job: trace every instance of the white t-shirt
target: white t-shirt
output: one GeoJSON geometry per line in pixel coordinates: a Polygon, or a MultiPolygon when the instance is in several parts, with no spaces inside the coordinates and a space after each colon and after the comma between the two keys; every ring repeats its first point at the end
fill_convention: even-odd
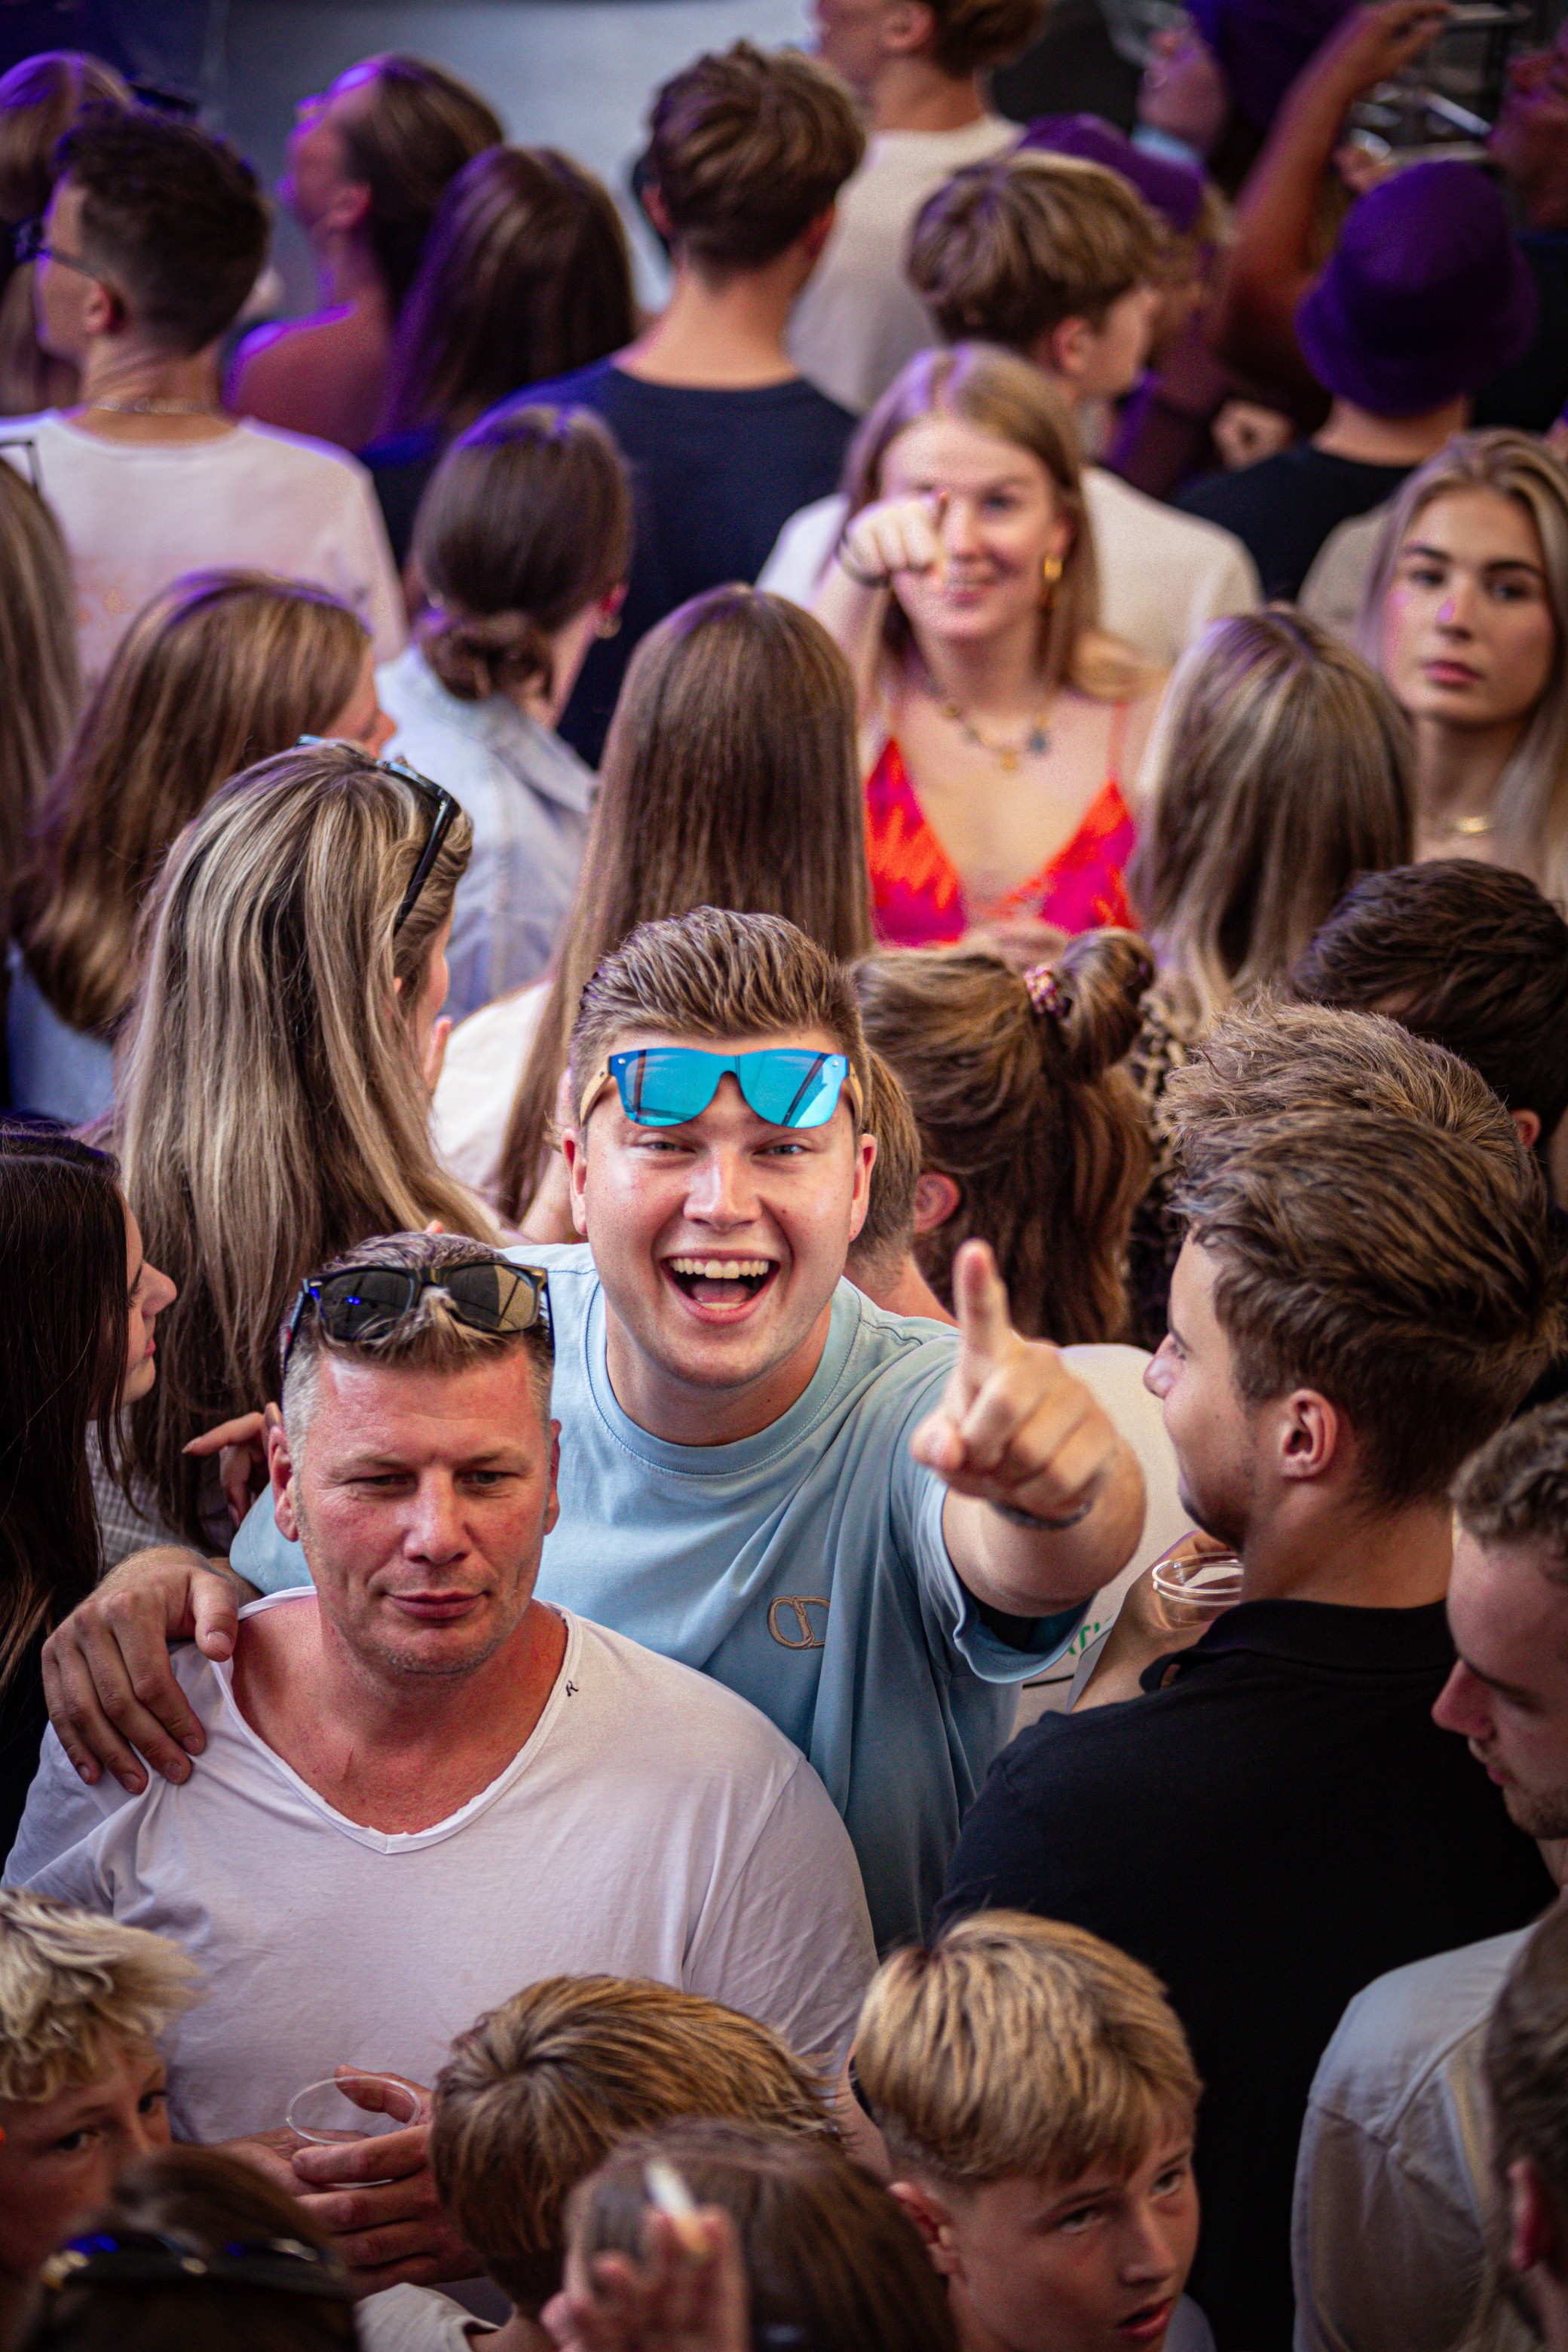
{"type": "MultiPolygon", "coordinates": [[[[280,2125],[292,2093],[346,2061],[430,2084],[458,2033],[529,1983],[563,1972],[655,1979],[759,2017],[805,2057],[841,2058],[876,1958],[851,1843],[814,1770],[755,1709],[710,1679],[564,1611],[564,1661],[537,1726],[507,1769],[455,1814],[425,1831],[390,1834],[350,1822],[312,1790],[247,1725],[233,1696],[231,1668],[181,1647],[173,1664],[208,1738],[197,1768],[179,1788],[153,1774],[143,1794],[132,1798],[110,1777],[85,1788],[49,1730],[5,1879],[174,1937],[202,1967],[208,1993],[169,2038],[174,2136],[207,2144],[280,2125]]],[[[317,1605],[310,1591],[265,1598],[241,1613],[317,1605]]]]}
{"type": "MultiPolygon", "coordinates": [[[[6,422],[5,439],[35,443],[39,482],[65,532],[76,584],[80,656],[89,680],[100,676],[131,621],[149,600],[187,572],[214,568],[254,568],[323,587],[353,607],[371,633],[377,659],[389,659],[402,648],[406,634],[400,588],[368,472],[341,449],[245,421],[218,439],[162,446],[104,440],[51,412],[6,422]]],[[[26,450],[12,446],[3,453],[20,472],[27,469],[26,450]]]]}
{"type": "Polygon", "coordinates": [[[913,355],[942,340],[904,274],[905,251],[915,219],[925,201],[963,167],[1010,148],[1020,135],[1017,124],[987,114],[973,124],[944,131],[887,131],[872,135],[862,164],[837,195],[834,226],[824,252],[793,310],[785,341],[801,373],[831,397],[858,413],[870,408],[913,355]]]}
{"type": "Polygon", "coordinates": [[[501,1153],[517,1086],[533,1043],[548,989],[546,980],[482,1007],[453,1030],[433,1102],[432,1130],[437,1150],[448,1171],[481,1195],[493,1201],[501,1153]]]}
{"type": "Polygon", "coordinates": [[[405,2284],[366,2297],[354,2307],[359,2352],[469,2352],[493,2331],[467,2309],[438,2292],[405,2284]]]}
{"type": "MultiPolygon", "coordinates": [[[[1101,627],[1161,668],[1168,667],[1215,618],[1258,608],[1262,593],[1255,564],[1241,542],[1218,526],[1181,513],[1140,492],[1103,468],[1087,466],[1081,475],[1098,562],[1101,627]]],[[[757,585],[809,608],[847,518],[847,499],[837,495],[801,509],[785,525],[759,578],[757,585]]]]}

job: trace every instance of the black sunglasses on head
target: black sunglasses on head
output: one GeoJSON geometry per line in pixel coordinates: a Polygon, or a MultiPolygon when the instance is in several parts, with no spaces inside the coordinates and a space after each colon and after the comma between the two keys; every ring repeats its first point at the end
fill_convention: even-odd
{"type": "MultiPolygon", "coordinates": [[[[391,776],[411,787],[434,811],[431,833],[395,918],[393,931],[395,938],[413,910],[456,818],[462,814],[459,803],[446,790],[403,761],[373,759],[367,754],[360,753],[364,768],[391,776]]],[[[297,738],[296,748],[334,747],[358,751],[359,747],[339,738],[327,738],[307,733],[297,738]]]]}
{"type": "Polygon", "coordinates": [[[542,1269],[515,1265],[490,1256],[421,1268],[373,1265],[345,1267],[327,1276],[307,1279],[301,1286],[283,1333],[280,1353],[280,1378],[285,1376],[302,1315],[312,1306],[328,1339],[345,1344],[385,1337],[410,1313],[426,1289],[440,1289],[455,1319],[470,1328],[491,1333],[522,1332],[542,1322],[549,1329],[547,1277],[542,1269]]]}
{"type": "Polygon", "coordinates": [[[78,2285],[113,2287],[221,2283],[348,2303],[354,2294],[349,2277],[337,2259],[300,2240],[279,2237],[227,2242],[220,2248],[200,2249],[174,2235],[154,2231],[125,2228],[113,2233],[96,2232],[73,2239],[42,2265],[39,2283],[52,2294],[78,2285]]]}

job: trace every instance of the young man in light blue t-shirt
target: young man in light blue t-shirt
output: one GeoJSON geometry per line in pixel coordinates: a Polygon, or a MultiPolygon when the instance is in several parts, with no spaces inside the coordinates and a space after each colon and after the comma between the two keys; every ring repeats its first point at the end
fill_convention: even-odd
{"type": "MultiPolygon", "coordinates": [[[[514,1255],[547,1266],[557,1351],[553,1406],[562,1428],[562,1517],[545,1547],[539,1593],[723,1681],[760,1707],[806,1753],[844,1815],[858,1851],[879,1945],[921,1933],[966,1808],[1011,1724],[1016,1685],[1068,1642],[1088,1600],[1130,1558],[1143,1522],[1139,1462],[1095,1396],[1055,1349],[1016,1336],[990,1253],[974,1244],[957,1265],[958,1333],[881,1313],[841,1278],[847,1248],[865,1217],[876,1144],[863,1128],[871,1066],[846,974],[787,922],[706,910],[642,929],[602,964],[584,992],[573,1040],[574,1118],[563,1136],[574,1217],[588,1248],[530,1244],[514,1255]]],[[[229,1642],[232,1599],[183,1564],[142,1567],[143,1626],[197,1633],[205,1646],[229,1642]]],[[[268,1590],[301,1580],[264,1497],[235,1543],[233,1568],[268,1590]]],[[[142,1709],[128,1728],[161,1770],[171,1746],[142,1709]]],[[[73,1761],[88,1745],[56,1714],[73,1761]]],[[[153,1710],[181,1738],[178,1699],[153,1710]]]]}

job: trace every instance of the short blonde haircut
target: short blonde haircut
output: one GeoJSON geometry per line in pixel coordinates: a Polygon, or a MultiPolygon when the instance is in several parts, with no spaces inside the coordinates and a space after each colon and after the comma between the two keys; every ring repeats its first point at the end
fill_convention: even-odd
{"type": "Polygon", "coordinates": [[[986,160],[963,169],[927,201],[914,224],[906,272],[947,340],[977,339],[1029,353],[1042,338],[1073,317],[1100,329],[1113,304],[1137,287],[1155,284],[1161,270],[1161,235],[1138,193],[1119,173],[1089,160],[1030,151],[986,160]]]}
{"type": "Polygon", "coordinates": [[[1004,1909],[977,1915],[950,1927],[931,1950],[906,1948],[884,1962],[866,1996],[854,2041],[854,2071],[898,2175],[913,2175],[965,2191],[1013,2175],[1068,2184],[1099,2165],[1127,2173],[1147,2156],[1163,2129],[1192,2122],[1202,2089],[1182,2027],[1150,1970],[1080,1927],[1004,1909]]]}
{"type": "Polygon", "coordinates": [[[461,2034],[436,2083],[430,2147],[434,2180],[444,2206],[496,2280],[525,2313],[535,2314],[561,2283],[566,2198],[624,2137],[691,2116],[779,2127],[797,2138],[833,2141],[837,2137],[822,2087],[772,2031],[739,2012],[655,1982],[587,1976],[550,1978],[528,1988],[461,2034]]]}
{"type": "Polygon", "coordinates": [[[1354,652],[1292,608],[1275,608],[1214,621],[1180,659],[1156,721],[1147,762],[1151,804],[1128,875],[1128,887],[1162,970],[1185,978],[1211,1018],[1237,995],[1279,982],[1358,875],[1405,864],[1414,852],[1414,746],[1407,720],[1386,685],[1354,652]]]}
{"type": "MultiPolygon", "coordinates": [[[[970,342],[919,354],[907,365],[861,425],[847,457],[845,479],[850,518],[883,495],[881,474],[889,451],[907,431],[931,416],[951,417],[1024,451],[1043,467],[1057,508],[1069,524],[1070,536],[1055,591],[1042,608],[1038,657],[1042,683],[1050,688],[1067,681],[1095,698],[1119,701],[1143,693],[1156,676],[1130,648],[1100,632],[1097,558],[1082,485],[1076,432],[1063,397],[1040,370],[1016,353],[989,343],[970,342]]],[[[884,651],[897,662],[911,643],[910,624],[896,595],[889,597],[883,623],[884,651]]]]}
{"type": "Polygon", "coordinates": [[[0,2100],[35,2104],[96,2081],[121,2051],[153,2043],[198,1998],[199,1972],[187,1956],[165,1937],[75,1909],[24,1888],[0,1889],[0,2100]]]}

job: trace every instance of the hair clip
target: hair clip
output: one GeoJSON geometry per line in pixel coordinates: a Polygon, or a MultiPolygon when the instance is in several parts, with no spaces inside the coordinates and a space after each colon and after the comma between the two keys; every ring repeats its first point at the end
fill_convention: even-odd
{"type": "Polygon", "coordinates": [[[1026,969],[1022,975],[1023,982],[1035,1011],[1058,1019],[1062,1012],[1061,993],[1054,968],[1047,963],[1026,969]]]}

